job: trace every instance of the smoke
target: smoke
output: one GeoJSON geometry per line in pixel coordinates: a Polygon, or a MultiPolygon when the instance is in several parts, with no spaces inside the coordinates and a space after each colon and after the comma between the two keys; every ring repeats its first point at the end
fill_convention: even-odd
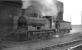
{"type": "Polygon", "coordinates": [[[39,10],[40,11],[42,16],[56,16],[57,14],[57,9],[56,0],[22,0],[23,4],[22,8],[25,9],[29,7],[30,5],[34,5],[35,8],[36,6],[37,10],[39,10]],[[33,2],[35,3],[32,3],[33,2]],[[38,3],[38,4],[37,5],[37,3],[38,3]]]}
{"type": "Polygon", "coordinates": [[[41,0],[41,2],[40,2],[42,6],[42,7],[41,11],[43,16],[47,16],[45,15],[49,16],[52,16],[57,15],[57,9],[56,0],[41,0]]]}
{"type": "Polygon", "coordinates": [[[22,8],[23,9],[27,9],[31,4],[31,0],[22,0],[22,5],[23,3],[22,8]]]}

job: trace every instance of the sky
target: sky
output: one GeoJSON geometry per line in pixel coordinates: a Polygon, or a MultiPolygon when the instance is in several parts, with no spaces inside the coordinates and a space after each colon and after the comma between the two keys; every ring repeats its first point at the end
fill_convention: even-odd
{"type": "Polygon", "coordinates": [[[82,0],[58,0],[61,1],[64,3],[64,15],[63,19],[66,21],[71,21],[71,24],[74,25],[81,25],[81,21],[82,21],[81,17],[82,15],[81,16],[82,12],[82,0]]]}

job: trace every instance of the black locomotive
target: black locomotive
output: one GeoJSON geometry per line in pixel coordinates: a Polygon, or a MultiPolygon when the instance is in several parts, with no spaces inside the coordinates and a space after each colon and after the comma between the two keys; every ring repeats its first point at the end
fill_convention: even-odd
{"type": "MultiPolygon", "coordinates": [[[[63,35],[70,32],[71,28],[71,23],[66,21],[61,20],[63,21],[58,20],[54,20],[53,16],[49,16],[37,17],[39,16],[36,17],[32,17],[24,16],[24,12],[23,12],[19,18],[18,17],[17,24],[17,28],[15,32],[15,34],[18,38],[19,40],[19,38],[25,40],[38,40],[49,39],[53,37],[54,34],[54,36],[57,35],[63,35]]],[[[22,10],[24,11],[25,11],[26,10],[22,10]]],[[[33,15],[35,16],[35,14],[33,15]]]]}

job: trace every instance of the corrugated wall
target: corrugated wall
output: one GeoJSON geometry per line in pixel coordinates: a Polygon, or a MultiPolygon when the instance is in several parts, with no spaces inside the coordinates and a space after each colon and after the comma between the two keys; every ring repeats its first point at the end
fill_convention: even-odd
{"type": "Polygon", "coordinates": [[[13,4],[7,4],[3,2],[2,4],[0,1],[0,32],[4,31],[5,29],[5,31],[8,30],[8,31],[11,30],[12,30],[13,24],[13,18],[15,15],[16,17],[19,12],[19,8],[14,6],[11,5],[13,4]]]}

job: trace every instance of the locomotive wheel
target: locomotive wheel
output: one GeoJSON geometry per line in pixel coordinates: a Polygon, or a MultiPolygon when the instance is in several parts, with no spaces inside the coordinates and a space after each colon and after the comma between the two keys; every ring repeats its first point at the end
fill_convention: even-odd
{"type": "Polygon", "coordinates": [[[46,39],[49,39],[50,37],[50,33],[48,31],[47,34],[46,39]]]}
{"type": "Polygon", "coordinates": [[[69,31],[71,30],[67,29],[67,33],[71,32],[69,31]]]}
{"type": "Polygon", "coordinates": [[[27,40],[31,40],[31,33],[29,31],[28,33],[27,37],[28,36],[27,40]]]}
{"type": "Polygon", "coordinates": [[[48,36],[48,34],[46,32],[44,35],[44,40],[46,40],[48,36]]]}
{"type": "Polygon", "coordinates": [[[33,32],[32,40],[38,40],[40,38],[38,38],[40,34],[38,33],[40,32],[33,32]]]}
{"type": "Polygon", "coordinates": [[[32,40],[36,40],[36,34],[37,33],[33,32],[32,40]]]}
{"type": "Polygon", "coordinates": [[[37,31],[35,35],[35,40],[38,40],[39,33],[37,31]]]}
{"type": "Polygon", "coordinates": [[[39,33],[38,38],[38,40],[41,40],[41,35],[42,37],[41,33],[39,33]]]}
{"type": "Polygon", "coordinates": [[[41,35],[42,37],[41,33],[39,33],[37,34],[38,38],[37,36],[38,40],[41,40],[41,35]]]}
{"type": "Polygon", "coordinates": [[[44,40],[48,39],[48,31],[47,33],[46,31],[44,40]]]}
{"type": "Polygon", "coordinates": [[[42,40],[43,40],[44,35],[43,34],[45,33],[41,32],[40,31],[39,39],[42,40]]]}
{"type": "Polygon", "coordinates": [[[42,33],[42,40],[46,39],[45,38],[46,33],[42,33]]]}
{"type": "Polygon", "coordinates": [[[34,40],[33,36],[34,36],[33,32],[31,32],[30,35],[30,40],[34,40]]]}

